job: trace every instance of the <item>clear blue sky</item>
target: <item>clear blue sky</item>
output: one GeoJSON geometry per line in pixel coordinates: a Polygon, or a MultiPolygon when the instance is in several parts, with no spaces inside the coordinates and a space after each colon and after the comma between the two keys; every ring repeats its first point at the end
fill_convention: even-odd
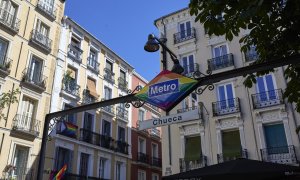
{"type": "Polygon", "coordinates": [[[71,18],[83,27],[130,64],[134,67],[136,71],[149,81],[156,76],[160,71],[159,66],[159,52],[153,53],[146,52],[143,48],[147,40],[148,34],[153,33],[158,36],[158,30],[154,25],[154,20],[180,9],[188,7],[189,0],[121,0],[66,0],[66,6],[65,15],[71,18]]]}

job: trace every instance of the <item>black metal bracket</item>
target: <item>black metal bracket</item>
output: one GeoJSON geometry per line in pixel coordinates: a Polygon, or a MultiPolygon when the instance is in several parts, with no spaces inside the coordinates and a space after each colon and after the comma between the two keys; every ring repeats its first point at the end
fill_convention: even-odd
{"type": "MultiPolygon", "coordinates": [[[[203,77],[211,76],[212,74],[212,72],[210,68],[208,70],[207,68],[206,74],[203,73],[199,71],[195,71],[193,74],[193,78],[197,79],[203,77]]],[[[200,95],[208,88],[211,92],[214,88],[214,87],[213,83],[209,83],[211,84],[207,84],[204,88],[200,86],[197,87],[195,91],[196,94],[200,95]]]]}
{"type": "MultiPolygon", "coordinates": [[[[137,108],[142,107],[145,103],[145,101],[143,101],[137,98],[133,98],[130,102],[126,102],[125,105],[126,108],[129,108],[130,107],[130,103],[133,107],[137,108]]],[[[133,94],[139,91],[143,88],[141,85],[138,85],[134,90],[128,89],[127,93],[129,94],[133,94]]]]}

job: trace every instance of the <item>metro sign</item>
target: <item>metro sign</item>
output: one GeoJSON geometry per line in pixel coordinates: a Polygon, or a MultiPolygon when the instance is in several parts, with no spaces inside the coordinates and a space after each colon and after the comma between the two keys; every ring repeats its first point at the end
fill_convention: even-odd
{"type": "Polygon", "coordinates": [[[141,100],[160,108],[164,110],[166,110],[174,104],[179,99],[184,95],[186,91],[187,91],[194,86],[197,82],[196,80],[177,74],[167,70],[164,70],[159,74],[145,86],[142,90],[138,92],[135,96],[141,100]]]}

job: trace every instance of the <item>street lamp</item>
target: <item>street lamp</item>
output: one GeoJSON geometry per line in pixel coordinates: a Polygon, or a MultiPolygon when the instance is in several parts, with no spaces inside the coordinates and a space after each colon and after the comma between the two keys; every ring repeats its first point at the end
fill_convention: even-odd
{"type": "Polygon", "coordinates": [[[162,49],[162,53],[163,57],[162,58],[163,70],[167,70],[166,52],[168,52],[174,64],[174,65],[171,71],[175,73],[180,74],[184,72],[184,68],[181,66],[177,57],[165,44],[167,40],[168,39],[164,38],[158,39],[155,35],[151,34],[148,35],[148,40],[145,45],[144,48],[145,51],[150,52],[155,52],[159,50],[159,45],[161,45],[162,49]]]}

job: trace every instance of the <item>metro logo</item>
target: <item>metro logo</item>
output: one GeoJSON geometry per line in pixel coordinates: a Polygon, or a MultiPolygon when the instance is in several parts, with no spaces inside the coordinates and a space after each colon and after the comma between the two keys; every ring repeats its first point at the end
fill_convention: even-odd
{"type": "Polygon", "coordinates": [[[179,92],[179,83],[178,79],[174,79],[172,80],[171,80],[155,84],[149,86],[148,97],[153,97],[168,94],[172,93],[179,92]]]}

